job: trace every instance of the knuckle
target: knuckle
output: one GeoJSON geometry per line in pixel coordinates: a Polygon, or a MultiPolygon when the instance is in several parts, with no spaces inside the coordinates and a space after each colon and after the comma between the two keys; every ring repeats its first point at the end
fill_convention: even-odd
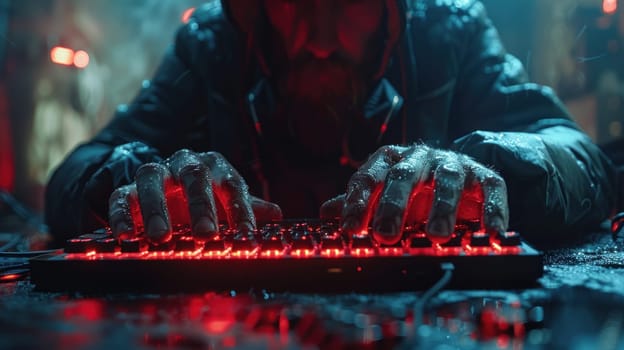
{"type": "Polygon", "coordinates": [[[148,175],[156,174],[160,175],[164,174],[167,170],[167,169],[163,164],[157,163],[148,163],[141,165],[137,170],[137,177],[148,175]]]}
{"type": "Polygon", "coordinates": [[[184,165],[179,169],[178,173],[180,178],[190,177],[197,178],[204,177],[207,173],[207,167],[204,165],[200,163],[191,163],[184,165]]]}
{"type": "Polygon", "coordinates": [[[177,161],[191,157],[193,157],[195,154],[191,150],[187,149],[181,149],[177,151],[170,157],[171,162],[172,161],[177,161]]]}
{"type": "Polygon", "coordinates": [[[394,180],[392,181],[400,180],[404,180],[409,177],[412,177],[416,172],[413,166],[405,163],[400,163],[388,170],[387,180],[394,180]]]}
{"type": "Polygon", "coordinates": [[[492,171],[488,171],[488,173],[483,177],[482,181],[482,185],[494,188],[505,188],[506,186],[504,179],[499,175],[495,173],[492,171]]]}
{"type": "Polygon", "coordinates": [[[223,179],[222,186],[225,190],[233,192],[248,193],[248,186],[241,176],[233,174],[229,174],[223,179]]]}
{"type": "Polygon", "coordinates": [[[208,151],[210,152],[205,152],[200,155],[205,159],[209,161],[214,162],[221,160],[225,160],[225,158],[221,153],[214,151],[208,151]]]}
{"type": "Polygon", "coordinates": [[[352,191],[358,188],[372,188],[379,184],[379,180],[369,171],[365,170],[359,170],[353,174],[349,182],[349,189],[352,191]]]}

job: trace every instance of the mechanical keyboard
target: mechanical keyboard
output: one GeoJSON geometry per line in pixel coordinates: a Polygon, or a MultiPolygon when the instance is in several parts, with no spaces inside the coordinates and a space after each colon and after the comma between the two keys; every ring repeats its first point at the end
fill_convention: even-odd
{"type": "Polygon", "coordinates": [[[455,266],[450,288],[512,288],[532,286],[543,273],[542,254],[522,240],[518,232],[508,232],[492,237],[483,231],[470,229],[471,225],[457,225],[451,239],[442,244],[431,242],[423,231],[424,225],[405,226],[401,242],[392,246],[383,246],[376,243],[366,231],[345,241],[336,222],[324,221],[288,221],[263,225],[260,229],[248,233],[238,232],[222,225],[219,232],[213,239],[203,242],[193,239],[189,228],[181,226],[174,229],[173,239],[166,244],[154,245],[142,237],[118,241],[105,229],[68,240],[63,253],[45,255],[31,260],[31,280],[40,291],[90,291],[97,292],[120,291],[167,292],[213,290],[265,289],[275,291],[343,292],[347,291],[374,292],[427,289],[443,275],[442,263],[451,263],[455,266]]]}

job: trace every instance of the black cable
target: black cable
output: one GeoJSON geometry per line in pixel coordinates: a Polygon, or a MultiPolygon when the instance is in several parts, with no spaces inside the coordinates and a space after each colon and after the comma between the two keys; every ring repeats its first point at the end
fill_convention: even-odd
{"type": "Polygon", "coordinates": [[[5,203],[13,213],[25,222],[30,225],[41,231],[45,231],[45,225],[41,217],[33,212],[21,203],[14,197],[9,193],[0,189],[0,201],[5,203]]]}
{"type": "Polygon", "coordinates": [[[429,299],[435,295],[439,292],[451,281],[454,268],[454,264],[445,262],[441,264],[441,268],[444,272],[443,276],[430,288],[426,291],[425,291],[416,304],[414,311],[414,326],[418,326],[424,324],[424,311],[425,305],[429,299]]]}
{"type": "Polygon", "coordinates": [[[21,269],[28,269],[30,265],[29,264],[28,262],[23,262],[19,263],[16,263],[3,266],[0,266],[0,273],[3,274],[7,272],[11,272],[12,270],[21,269]]]}
{"type": "Polygon", "coordinates": [[[6,243],[4,245],[0,246],[0,252],[5,252],[17,246],[23,239],[22,235],[18,233],[15,233],[11,239],[6,243]]]}
{"type": "Polygon", "coordinates": [[[24,252],[0,252],[0,258],[4,257],[9,258],[17,258],[21,257],[30,258],[46,254],[57,253],[62,253],[64,249],[53,249],[49,250],[28,251],[24,252]]]}

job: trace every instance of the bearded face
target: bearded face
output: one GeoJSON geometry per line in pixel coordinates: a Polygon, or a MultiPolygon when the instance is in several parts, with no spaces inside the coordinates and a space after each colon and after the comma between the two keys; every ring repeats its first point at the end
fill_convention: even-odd
{"type": "Polygon", "coordinates": [[[371,85],[381,49],[380,29],[383,19],[384,9],[383,0],[265,0],[265,12],[272,28],[273,36],[270,62],[280,103],[280,118],[288,123],[289,130],[308,151],[321,155],[336,148],[351,120],[360,114],[367,92],[371,85]]]}

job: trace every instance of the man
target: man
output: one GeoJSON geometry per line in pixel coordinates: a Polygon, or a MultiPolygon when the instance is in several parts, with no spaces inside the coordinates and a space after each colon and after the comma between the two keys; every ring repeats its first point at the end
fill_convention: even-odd
{"type": "Polygon", "coordinates": [[[150,84],[146,84],[132,104],[119,110],[114,119],[93,140],[74,151],[53,175],[47,190],[47,221],[56,238],[65,238],[109,223],[117,237],[132,237],[144,223],[146,236],[155,243],[170,240],[172,224],[190,222],[195,237],[209,239],[222,219],[241,230],[255,229],[258,221],[282,217],[308,217],[321,216],[340,216],[345,234],[359,233],[370,225],[375,239],[387,245],[399,241],[404,221],[422,221],[431,239],[447,241],[458,220],[480,220],[483,228],[493,233],[513,228],[534,239],[554,239],[595,225],[609,216],[614,200],[612,164],[574,123],[550,89],[527,82],[521,64],[505,52],[481,3],[470,0],[300,0],[216,0],[197,10],[192,21],[179,30],[175,42],[150,84]]]}

